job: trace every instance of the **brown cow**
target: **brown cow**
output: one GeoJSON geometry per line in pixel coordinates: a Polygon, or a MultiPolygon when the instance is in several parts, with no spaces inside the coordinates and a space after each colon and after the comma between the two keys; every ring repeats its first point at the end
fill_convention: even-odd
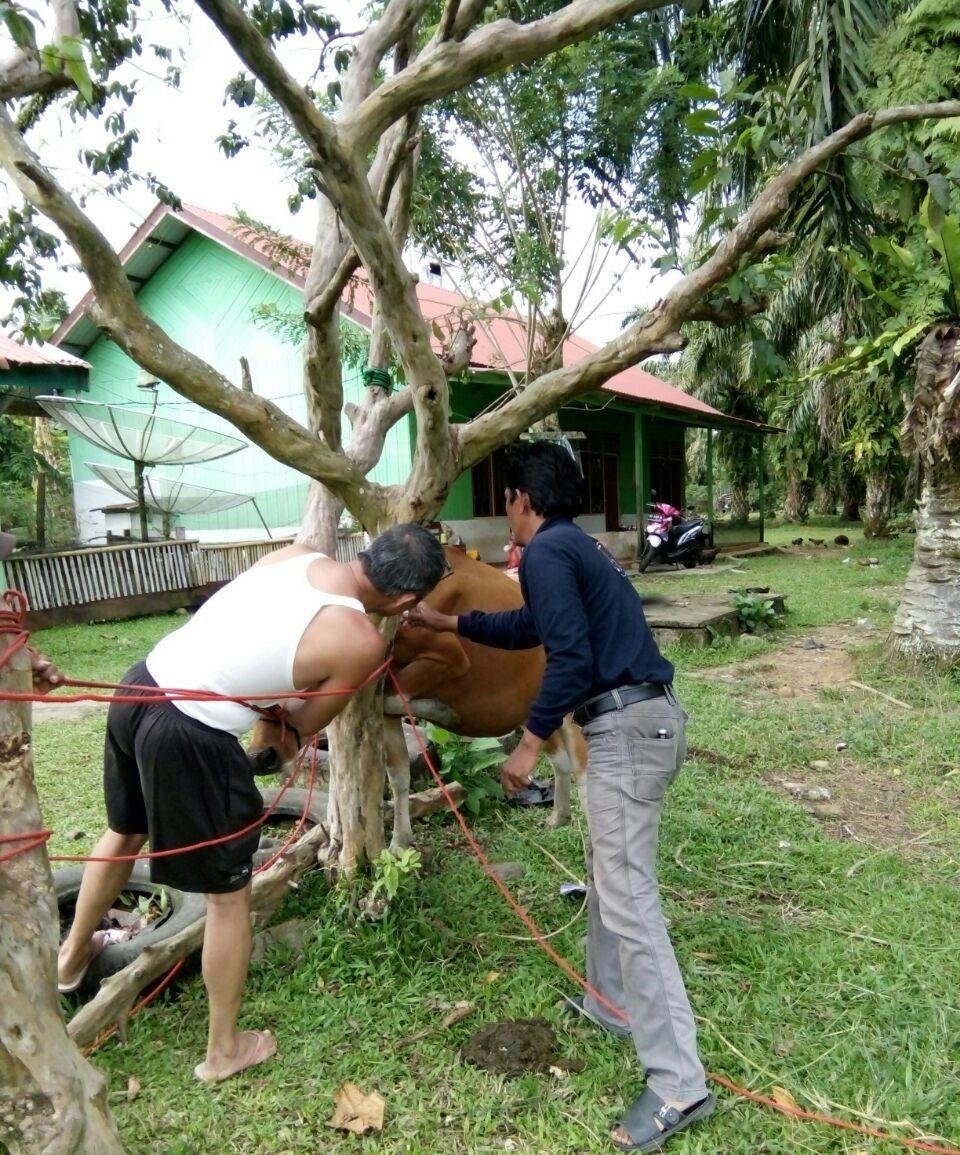
{"type": "MultiPolygon", "coordinates": [[[[403,694],[411,701],[415,715],[466,737],[500,736],[522,725],[540,685],[545,665],[543,648],[508,651],[477,645],[452,634],[400,626],[394,644],[394,669],[403,694]]],[[[468,557],[461,549],[445,550],[451,571],[425,600],[442,613],[455,614],[477,609],[489,612],[518,608],[523,602],[518,584],[493,567],[468,557]]],[[[399,849],[413,843],[409,815],[409,757],[400,722],[405,712],[399,697],[391,696],[389,681],[385,703],[384,733],[388,775],[395,802],[392,848],[399,849]]],[[[582,803],[585,798],[582,779],[586,769],[586,746],[579,729],[569,716],[544,748],[556,773],[554,808],[547,825],[558,826],[570,822],[570,778],[576,776],[582,803]]],[[[254,729],[249,751],[261,770],[291,763],[296,752],[290,740],[280,749],[277,723],[262,722],[254,729]]]]}

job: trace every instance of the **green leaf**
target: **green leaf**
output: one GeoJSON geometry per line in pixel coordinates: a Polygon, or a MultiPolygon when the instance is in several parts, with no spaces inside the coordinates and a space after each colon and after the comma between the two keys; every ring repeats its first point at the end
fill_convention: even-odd
{"type": "Polygon", "coordinates": [[[677,95],[684,98],[692,100],[716,100],[718,96],[717,92],[712,88],[704,84],[693,82],[682,85],[677,91],[677,95]]]}
{"type": "Polygon", "coordinates": [[[84,59],[83,44],[77,37],[65,36],[61,40],[59,46],[65,72],[73,82],[84,101],[92,104],[93,96],[93,84],[84,59]]]}
{"type": "Polygon", "coordinates": [[[0,3],[0,16],[17,47],[26,50],[36,51],[37,47],[35,31],[33,24],[20,10],[10,3],[0,3]]]}

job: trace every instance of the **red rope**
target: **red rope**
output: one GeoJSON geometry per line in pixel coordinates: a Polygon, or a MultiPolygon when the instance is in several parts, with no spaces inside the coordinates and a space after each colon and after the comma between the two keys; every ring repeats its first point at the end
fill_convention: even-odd
{"type": "MultiPolygon", "coordinates": [[[[626,1014],[603,997],[550,945],[525,909],[519,904],[492,868],[489,860],[470,830],[447,787],[434,765],[423,741],[409,702],[402,690],[392,669],[389,675],[411,723],[421,753],[427,766],[459,824],[470,846],[488,876],[520,919],[529,930],[540,948],[575,982],[622,1021],[628,1022],[626,1014]]],[[[874,1138],[892,1141],[910,1149],[926,1152],[930,1155],[960,1155],[960,1149],[931,1143],[923,1140],[899,1137],[893,1134],[838,1118],[784,1105],[741,1086],[723,1076],[708,1071],[708,1078],[739,1096],[789,1116],[808,1121],[821,1123],[874,1138]]]]}

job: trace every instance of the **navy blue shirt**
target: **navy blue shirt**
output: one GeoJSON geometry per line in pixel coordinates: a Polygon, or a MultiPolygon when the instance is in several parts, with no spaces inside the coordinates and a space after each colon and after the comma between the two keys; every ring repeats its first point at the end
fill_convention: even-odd
{"type": "Polygon", "coordinates": [[[474,612],[458,616],[458,634],[474,642],[503,649],[531,648],[543,644],[547,656],[546,669],[537,698],[530,709],[526,728],[544,740],[560,727],[564,716],[590,698],[614,688],[645,682],[671,684],[674,672],[672,664],[662,657],[645,619],[641,600],[626,574],[607,550],[567,518],[554,518],[543,523],[522,554],[519,573],[525,605],[517,610],[494,613],[474,612]]]}

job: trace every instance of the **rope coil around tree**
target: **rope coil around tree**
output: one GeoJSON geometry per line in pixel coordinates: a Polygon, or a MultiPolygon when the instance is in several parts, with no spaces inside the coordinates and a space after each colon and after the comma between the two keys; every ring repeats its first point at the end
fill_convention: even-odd
{"type": "Polygon", "coordinates": [[[388,393],[392,392],[392,382],[389,370],[376,367],[367,367],[363,369],[362,374],[364,385],[369,388],[380,388],[384,390],[388,393]]]}

